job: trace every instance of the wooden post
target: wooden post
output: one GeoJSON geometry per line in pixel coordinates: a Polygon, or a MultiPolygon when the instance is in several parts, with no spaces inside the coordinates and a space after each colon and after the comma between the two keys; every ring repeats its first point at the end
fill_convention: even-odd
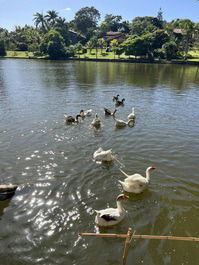
{"type": "Polygon", "coordinates": [[[130,246],[130,244],[132,236],[132,230],[133,229],[129,228],[127,233],[127,237],[126,237],[124,250],[123,255],[123,265],[127,264],[126,263],[128,253],[130,246]]]}

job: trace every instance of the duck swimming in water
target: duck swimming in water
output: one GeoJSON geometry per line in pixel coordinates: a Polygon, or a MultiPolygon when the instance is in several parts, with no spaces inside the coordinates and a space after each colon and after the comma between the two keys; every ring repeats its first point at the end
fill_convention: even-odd
{"type": "Polygon", "coordinates": [[[96,113],[95,117],[91,123],[92,126],[96,127],[100,127],[101,125],[101,120],[99,119],[97,114],[96,113]]]}
{"type": "Polygon", "coordinates": [[[64,114],[65,119],[66,118],[65,122],[68,124],[75,124],[79,122],[78,118],[82,116],[80,114],[76,115],[75,119],[73,116],[69,116],[66,114],[64,114]]]}
{"type": "Polygon", "coordinates": [[[116,108],[114,111],[115,112],[110,112],[112,111],[106,108],[104,108],[104,114],[107,116],[114,116],[117,110],[116,108]]]}
{"type": "Polygon", "coordinates": [[[130,197],[123,194],[119,194],[116,200],[117,208],[109,208],[101,210],[95,210],[95,211],[97,214],[95,218],[95,221],[97,225],[102,226],[111,226],[117,224],[123,220],[126,214],[126,212],[122,205],[122,202],[120,202],[124,199],[128,199],[130,197]]]}
{"type": "Polygon", "coordinates": [[[121,100],[116,100],[116,104],[115,102],[116,106],[118,106],[124,105],[125,98],[124,100],[124,98],[120,101],[121,100]]]}
{"type": "Polygon", "coordinates": [[[119,120],[114,117],[113,117],[115,121],[115,125],[117,128],[121,128],[127,126],[128,124],[129,127],[133,127],[134,125],[134,120],[130,120],[126,122],[122,120],[119,120]]]}
{"type": "Polygon", "coordinates": [[[136,115],[135,117],[135,110],[136,109],[132,108],[132,114],[131,112],[128,116],[129,121],[131,119],[135,119],[136,115]]]}
{"type": "Polygon", "coordinates": [[[99,148],[94,152],[93,157],[95,161],[102,162],[109,162],[114,160],[115,159],[114,155],[112,151],[112,149],[107,150],[103,150],[101,147],[99,148]]]}
{"type": "Polygon", "coordinates": [[[83,118],[87,117],[92,115],[92,109],[90,109],[86,111],[82,110],[80,112],[80,116],[83,118]]]}
{"type": "Polygon", "coordinates": [[[116,95],[118,96],[113,96],[112,100],[115,101],[117,101],[119,98],[119,94],[116,95]]]}

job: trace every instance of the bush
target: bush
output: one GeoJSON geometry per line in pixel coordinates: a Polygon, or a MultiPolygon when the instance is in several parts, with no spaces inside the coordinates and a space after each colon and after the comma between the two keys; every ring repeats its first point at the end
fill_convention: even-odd
{"type": "Polygon", "coordinates": [[[66,57],[66,53],[65,49],[64,40],[60,33],[54,30],[50,30],[49,32],[45,34],[41,42],[40,49],[41,53],[45,55],[47,55],[52,59],[60,59],[66,57]]]}
{"type": "Polygon", "coordinates": [[[165,57],[165,51],[164,53],[163,49],[155,49],[154,52],[154,57],[160,59],[164,59],[165,57]]]}
{"type": "Polygon", "coordinates": [[[162,47],[162,49],[164,52],[167,59],[169,60],[173,59],[177,57],[178,50],[178,46],[177,45],[174,41],[172,41],[165,43],[162,47]]]}
{"type": "Polygon", "coordinates": [[[28,51],[31,52],[38,52],[39,50],[39,45],[37,43],[33,43],[28,46],[28,51]]]}
{"type": "Polygon", "coordinates": [[[25,43],[24,43],[20,42],[22,43],[17,43],[17,45],[16,50],[19,51],[27,51],[28,49],[28,45],[25,43]]]}
{"type": "Polygon", "coordinates": [[[71,45],[65,48],[65,54],[67,58],[72,57],[74,57],[75,53],[74,47],[71,45]]]}

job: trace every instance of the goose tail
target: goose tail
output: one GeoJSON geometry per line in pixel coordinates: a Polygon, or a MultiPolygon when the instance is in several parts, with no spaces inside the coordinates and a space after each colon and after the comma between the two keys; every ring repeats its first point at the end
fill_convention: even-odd
{"type": "Polygon", "coordinates": [[[119,169],[128,179],[129,175],[128,174],[123,171],[123,170],[119,168],[119,169]]]}
{"type": "Polygon", "coordinates": [[[117,181],[124,187],[124,182],[120,180],[117,181]]]}

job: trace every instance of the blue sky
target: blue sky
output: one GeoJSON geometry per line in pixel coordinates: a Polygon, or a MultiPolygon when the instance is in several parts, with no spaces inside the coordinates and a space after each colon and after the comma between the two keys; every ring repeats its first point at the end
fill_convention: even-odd
{"type": "Polygon", "coordinates": [[[99,10],[103,19],[104,15],[107,14],[121,15],[123,19],[131,21],[134,17],[139,16],[156,16],[159,9],[161,7],[163,11],[163,17],[168,21],[178,18],[189,18],[195,22],[199,22],[199,1],[193,0],[123,0],[0,0],[0,27],[6,28],[9,30],[13,30],[15,25],[19,25],[22,26],[26,24],[33,25],[33,15],[37,12],[41,12],[45,13],[46,11],[54,9],[59,12],[59,15],[66,18],[67,22],[71,20],[79,9],[86,6],[93,6],[99,10]]]}

